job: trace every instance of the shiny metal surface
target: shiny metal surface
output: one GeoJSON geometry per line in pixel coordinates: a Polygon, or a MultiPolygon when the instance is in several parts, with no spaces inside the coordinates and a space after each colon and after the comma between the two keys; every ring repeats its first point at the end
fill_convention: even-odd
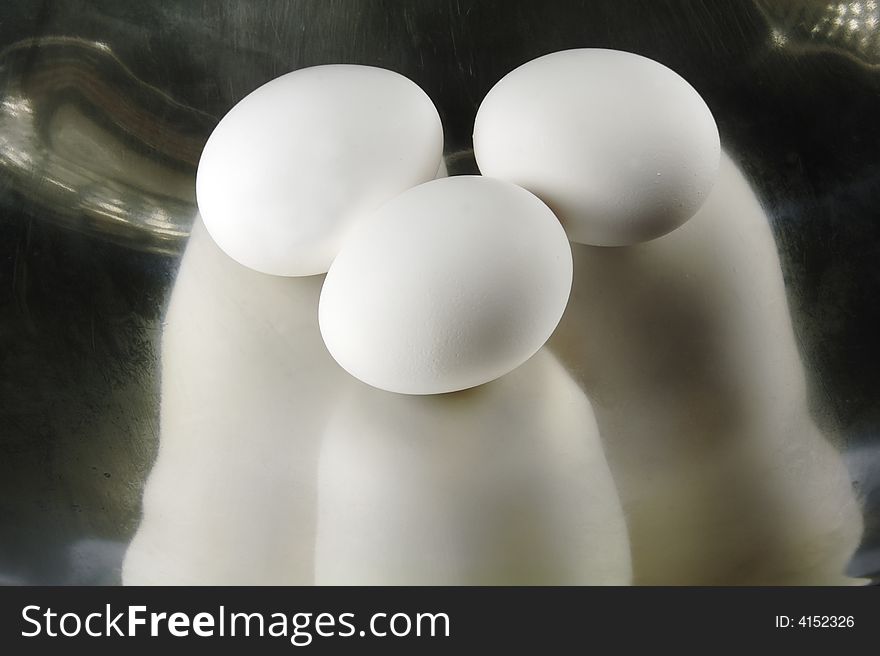
{"type": "Polygon", "coordinates": [[[68,37],[39,37],[13,43],[0,54],[0,61],[7,79],[0,119],[3,158],[1,164],[12,185],[37,212],[48,208],[47,217],[64,225],[134,247],[169,253],[178,252],[191,224],[194,201],[191,170],[197,163],[203,139],[200,135],[213,124],[210,116],[175,102],[171,97],[136,77],[105,43],[68,37]]]}
{"type": "MultiPolygon", "coordinates": [[[[481,98],[503,74],[535,56],[571,47],[613,47],[650,56],[678,71],[703,95],[717,119],[724,147],[755,193],[769,221],[799,355],[806,373],[810,418],[846,461],[864,520],[863,543],[848,567],[850,576],[880,577],[880,383],[878,365],[880,219],[875,206],[880,195],[880,10],[874,0],[834,3],[801,0],[673,2],[638,1],[552,2],[461,0],[415,3],[326,0],[265,2],[49,2],[7,0],[0,11],[0,581],[14,583],[118,583],[123,555],[140,522],[142,493],[159,447],[160,344],[166,307],[194,218],[194,177],[200,149],[216,121],[238,100],[268,79],[302,66],[338,62],[378,65],[398,71],[418,82],[438,105],[446,132],[446,158],[450,174],[475,171],[469,148],[473,118],[481,98]]],[[[750,525],[729,535],[759,543],[725,575],[677,582],[762,582],[761,541],[750,525]]],[[[613,472],[634,455],[604,436],[613,472]]],[[[767,506],[761,525],[781,522],[767,506]]],[[[575,324],[556,343],[571,343],[575,324]]],[[[609,261],[596,275],[625,265],[609,261]]],[[[688,406],[688,416],[706,410],[688,406]]]]}

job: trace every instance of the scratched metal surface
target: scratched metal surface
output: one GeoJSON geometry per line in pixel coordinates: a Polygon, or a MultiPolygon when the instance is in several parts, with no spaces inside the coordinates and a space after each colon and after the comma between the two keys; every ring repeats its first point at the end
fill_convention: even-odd
{"type": "Polygon", "coordinates": [[[473,117],[483,95],[504,73],[535,56],[565,48],[591,46],[631,50],[662,61],[690,80],[714,110],[726,149],[739,157],[772,222],[802,357],[807,365],[815,422],[839,438],[865,509],[866,534],[850,572],[865,576],[880,574],[880,378],[877,374],[880,326],[880,218],[876,208],[880,193],[880,17],[874,0],[838,4],[805,0],[738,2],[587,2],[457,1],[416,3],[327,0],[254,3],[87,0],[52,1],[6,0],[0,10],[0,581],[12,583],[118,583],[121,557],[138,524],[141,492],[157,449],[158,386],[157,361],[162,314],[194,213],[193,180],[201,146],[217,120],[238,100],[265,81],[298,67],[333,62],[369,63],[398,71],[418,82],[436,102],[445,125],[447,159],[452,173],[474,170],[468,151],[473,117]]]}

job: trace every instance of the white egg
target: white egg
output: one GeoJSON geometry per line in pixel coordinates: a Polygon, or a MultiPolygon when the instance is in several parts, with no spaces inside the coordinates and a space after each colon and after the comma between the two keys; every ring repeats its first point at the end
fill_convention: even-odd
{"type": "Polygon", "coordinates": [[[473,136],[475,156],[482,174],[516,183],[541,197],[558,215],[572,241],[601,246],[629,245],[663,236],[689,219],[705,201],[717,174],[720,156],[719,134],[711,112],[699,94],[678,74],[653,60],[631,53],[602,49],[576,49],[549,54],[529,62],[509,73],[490,90],[478,110],[473,136]]]}
{"type": "Polygon", "coordinates": [[[502,181],[476,176],[458,176],[429,182],[399,195],[354,229],[327,274],[319,302],[319,325],[328,351],[345,370],[362,381],[384,390],[412,394],[444,393],[480,385],[508,373],[531,357],[551,335],[563,313],[572,284],[572,254],[561,225],[546,205],[528,191],[502,181]]]}
{"type": "Polygon", "coordinates": [[[298,70],[268,82],[244,98],[223,118],[209,138],[199,161],[196,188],[198,205],[207,230],[223,251],[241,264],[264,273],[289,276],[309,275],[326,272],[350,226],[363,214],[367,214],[402,191],[434,178],[442,153],[443,134],[438,112],[426,94],[413,82],[397,73],[374,67],[351,65],[327,65],[298,70]]]}

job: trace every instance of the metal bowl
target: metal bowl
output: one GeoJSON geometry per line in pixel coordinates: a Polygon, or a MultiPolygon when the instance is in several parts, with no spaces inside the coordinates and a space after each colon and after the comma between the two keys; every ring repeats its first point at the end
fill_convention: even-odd
{"type": "MultiPolygon", "coordinates": [[[[333,1],[214,2],[39,2],[8,0],[0,11],[0,496],[0,580],[12,583],[118,583],[125,553],[141,522],[144,487],[162,447],[160,353],[166,309],[195,218],[194,177],[201,146],[220,117],[243,96],[273,77],[304,66],[339,62],[375,65],[398,71],[420,84],[436,103],[444,123],[448,173],[475,173],[470,133],[479,102],[495,81],[520,64],[548,52],[577,47],[612,47],[652,57],[682,74],[706,100],[718,122],[731,176],[755,195],[751,216],[765,217],[766,239],[737,245],[736,228],[714,262],[731,268],[712,289],[741,289],[747,294],[714,313],[698,288],[669,283],[655,305],[625,305],[622,287],[574,286],[585,312],[569,318],[549,345],[595,407],[604,449],[627,517],[635,583],[817,583],[880,577],[880,382],[875,374],[878,357],[880,223],[875,205],[880,196],[880,2],[827,3],[806,0],[727,2],[453,0],[429,3],[333,1]],[[776,333],[752,336],[755,349],[739,354],[745,377],[732,382],[710,337],[724,333],[717,321],[742,307],[758,315],[771,305],[791,332],[792,357],[779,365],[776,333]],[[641,371],[649,391],[606,375],[610,353],[591,353],[591,331],[611,330],[588,310],[597,308],[627,317],[620,361],[649,363],[641,371]],[[801,408],[778,425],[742,429],[753,392],[768,406],[801,408]],[[663,392],[678,410],[665,429],[654,431],[628,423],[663,392]],[[812,515],[793,520],[799,509],[850,494],[860,516],[848,519],[842,506],[831,508],[811,530],[812,515]],[[780,299],[736,282],[765,265],[778,274],[784,293],[780,299]],[[801,380],[773,374],[796,362],[801,380]],[[781,476],[786,480],[784,493],[767,481],[781,476]],[[744,435],[762,446],[743,450],[744,435]],[[849,472],[842,489],[836,468],[849,472]]],[[[675,245],[638,251],[575,252],[579,275],[643,277],[662,271],[689,274],[675,245]]],[[[244,524],[231,530],[226,539],[264,545],[275,535],[244,524]]],[[[686,252],[703,257],[708,243],[695,240],[686,252]]],[[[193,460],[195,470],[224,465],[193,460]]]]}

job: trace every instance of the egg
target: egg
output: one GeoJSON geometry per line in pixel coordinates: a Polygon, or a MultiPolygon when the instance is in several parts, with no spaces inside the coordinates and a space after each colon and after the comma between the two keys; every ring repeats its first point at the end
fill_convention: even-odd
{"type": "Polygon", "coordinates": [[[507,182],[476,176],[456,176],[429,182],[402,193],[355,227],[326,275],[319,302],[319,325],[325,344],[336,361],[355,378],[380,389],[407,394],[444,393],[480,385],[508,373],[531,357],[551,335],[564,311],[572,283],[571,250],[562,227],[548,207],[531,193],[507,182]]]}
{"type": "Polygon", "coordinates": [[[442,154],[443,136],[439,115],[431,100],[414,82],[390,70],[358,65],[326,65],[297,70],[270,81],[249,94],[226,114],[208,139],[199,162],[196,185],[197,201],[206,229],[222,250],[240,264],[263,273],[285,276],[303,276],[326,272],[347,231],[358,219],[401,192],[435,177],[442,154]]]}
{"type": "Polygon", "coordinates": [[[601,246],[622,246],[650,240],[672,231],[693,216],[708,196],[718,172],[721,140],[710,109],[692,86],[675,72],[653,60],[628,52],[589,48],[557,52],[532,60],[509,73],[490,90],[478,108],[473,135],[475,157],[481,173],[523,186],[542,198],[558,215],[572,241],[601,246]]]}

